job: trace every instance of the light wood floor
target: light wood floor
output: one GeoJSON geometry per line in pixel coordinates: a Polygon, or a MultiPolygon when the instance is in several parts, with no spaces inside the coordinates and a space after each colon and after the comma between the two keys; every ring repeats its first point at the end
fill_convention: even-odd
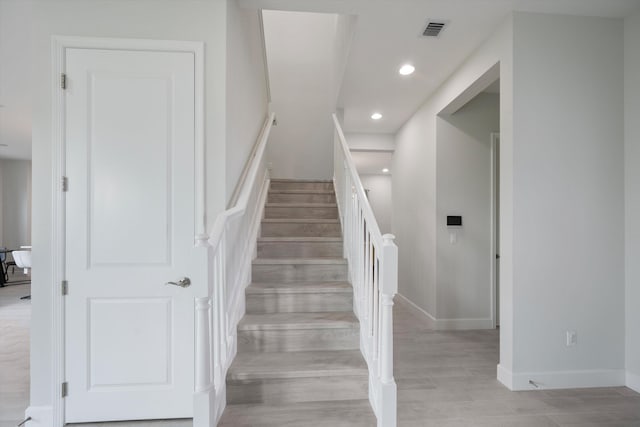
{"type": "MultiPolygon", "coordinates": [[[[516,392],[510,392],[495,380],[495,371],[498,360],[498,333],[494,331],[475,331],[453,332],[433,331],[418,317],[401,304],[395,304],[395,375],[398,385],[399,427],[427,426],[444,427],[547,427],[640,427],[640,395],[624,387],[571,390],[516,392]]],[[[21,420],[28,403],[28,369],[30,303],[18,298],[29,293],[28,285],[0,288],[0,427],[13,427],[21,420]]],[[[88,424],[82,426],[121,427],[187,427],[192,424],[186,420],[88,424]]]]}
{"type": "Polygon", "coordinates": [[[29,397],[29,327],[31,311],[31,301],[19,299],[30,293],[30,285],[24,284],[22,285],[11,285],[0,288],[0,427],[13,427],[23,419],[25,410],[28,405],[29,397]]]}

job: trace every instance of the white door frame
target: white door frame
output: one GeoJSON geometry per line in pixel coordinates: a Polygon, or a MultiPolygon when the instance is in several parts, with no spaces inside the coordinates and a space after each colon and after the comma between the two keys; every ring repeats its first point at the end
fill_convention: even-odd
{"type": "Polygon", "coordinates": [[[500,133],[491,132],[490,137],[490,154],[491,158],[490,162],[491,178],[490,201],[491,199],[490,216],[491,219],[490,230],[491,241],[490,246],[490,282],[491,296],[491,315],[493,328],[496,328],[498,312],[499,308],[497,302],[497,277],[496,258],[498,243],[496,236],[496,224],[499,220],[499,212],[496,211],[496,197],[498,197],[497,191],[499,184],[499,157],[499,141],[500,133]]]}
{"type": "Polygon", "coordinates": [[[204,146],[204,42],[136,39],[96,38],[64,36],[52,36],[52,73],[51,77],[52,99],[52,125],[51,129],[52,147],[52,215],[51,219],[52,229],[50,254],[52,261],[51,281],[52,297],[51,303],[52,311],[51,325],[52,331],[52,390],[52,427],[63,427],[65,422],[64,403],[62,392],[62,384],[65,380],[65,338],[64,299],[61,289],[66,276],[65,267],[65,195],[63,191],[63,179],[66,170],[65,125],[65,97],[61,82],[65,69],[65,51],[70,48],[89,49],[187,52],[194,54],[195,134],[195,154],[194,159],[195,181],[195,216],[194,245],[200,244],[206,237],[205,211],[204,146]]]}

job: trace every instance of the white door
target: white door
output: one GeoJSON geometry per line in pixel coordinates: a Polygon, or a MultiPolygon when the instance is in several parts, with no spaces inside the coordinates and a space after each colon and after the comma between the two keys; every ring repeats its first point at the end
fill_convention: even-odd
{"type": "Polygon", "coordinates": [[[66,422],[192,417],[193,402],[194,298],[195,283],[203,283],[204,255],[194,244],[194,55],[185,52],[67,49],[64,61],[67,78],[65,128],[66,173],[68,180],[66,199],[66,275],[69,290],[65,302],[65,359],[68,394],[65,400],[66,422]],[[189,276],[194,285],[185,288],[165,283],[189,276]]]}

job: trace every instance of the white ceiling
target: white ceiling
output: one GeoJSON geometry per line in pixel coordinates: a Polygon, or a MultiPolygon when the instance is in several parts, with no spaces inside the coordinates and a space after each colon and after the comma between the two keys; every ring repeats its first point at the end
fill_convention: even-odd
{"type": "Polygon", "coordinates": [[[338,100],[338,107],[344,109],[344,128],[346,132],[395,133],[399,128],[429,96],[512,11],[519,11],[612,17],[622,17],[640,10],[640,0],[322,0],[238,0],[243,6],[268,9],[350,14],[357,15],[355,30],[338,100]],[[439,38],[425,38],[420,35],[429,19],[450,21],[439,38]],[[416,72],[410,77],[400,76],[396,71],[406,61],[416,66],[416,72]],[[383,113],[383,119],[376,121],[369,119],[374,110],[383,113]]]}
{"type": "MultiPolygon", "coordinates": [[[[394,133],[445,79],[495,28],[513,10],[523,11],[610,17],[623,17],[640,10],[640,0],[237,0],[243,7],[269,9],[348,14],[357,16],[354,36],[344,75],[338,102],[344,110],[344,127],[346,132],[394,133]],[[451,22],[438,39],[425,39],[419,36],[428,19],[444,19],[451,22]],[[405,62],[412,62],[417,68],[412,77],[402,77],[397,74],[398,67],[405,62]],[[369,118],[374,110],[382,112],[384,118],[375,122],[369,118]]],[[[0,158],[31,158],[31,109],[30,78],[31,24],[30,0],[0,0],[0,106],[0,144],[8,144],[9,148],[0,146],[0,158]]]]}

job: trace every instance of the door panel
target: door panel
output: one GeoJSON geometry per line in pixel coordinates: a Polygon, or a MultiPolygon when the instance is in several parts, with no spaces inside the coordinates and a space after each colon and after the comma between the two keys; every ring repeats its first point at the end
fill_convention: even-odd
{"type": "Polygon", "coordinates": [[[170,154],[172,140],[170,119],[172,103],[171,94],[172,88],[170,76],[135,76],[101,73],[92,73],[89,88],[88,122],[91,134],[88,150],[90,192],[90,264],[166,264],[170,259],[170,218],[171,188],[170,173],[172,164],[170,154]],[[129,244],[132,235],[147,243],[147,250],[141,251],[129,244]],[[127,98],[127,104],[120,103],[127,98]],[[140,173],[143,164],[144,174],[140,173]]]}
{"type": "Polygon", "coordinates": [[[67,49],[65,57],[67,79],[65,129],[66,171],[70,187],[66,195],[66,277],[69,283],[69,293],[65,300],[66,348],[65,354],[68,391],[65,406],[67,422],[176,418],[192,417],[193,400],[194,298],[196,288],[205,284],[206,252],[194,246],[195,191],[194,186],[194,57],[191,53],[79,49],[67,49]],[[194,285],[186,289],[165,284],[189,276],[194,285]]]}

